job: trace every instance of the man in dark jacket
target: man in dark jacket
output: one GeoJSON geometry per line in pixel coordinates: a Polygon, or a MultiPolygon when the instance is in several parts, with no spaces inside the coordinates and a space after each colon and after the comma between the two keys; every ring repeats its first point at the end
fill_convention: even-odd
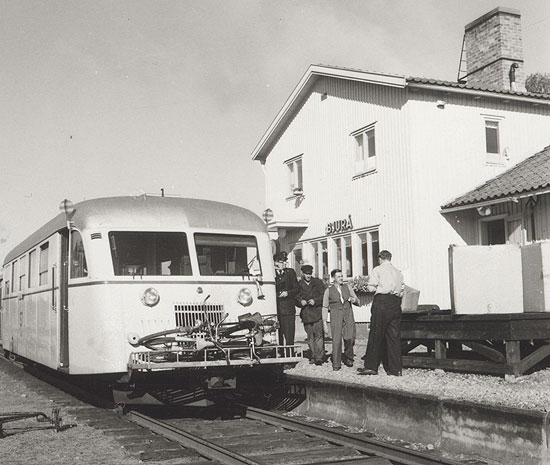
{"type": "Polygon", "coordinates": [[[299,291],[296,297],[297,304],[301,309],[300,316],[304,325],[311,354],[310,363],[314,363],[322,366],[324,358],[324,346],[322,312],[322,306],[325,287],[323,282],[319,279],[312,276],[314,268],[310,265],[302,265],[301,270],[302,277],[299,283],[299,291]]]}
{"type": "Polygon", "coordinates": [[[295,297],[299,290],[298,282],[296,272],[292,269],[285,266],[287,260],[287,256],[286,252],[279,252],[274,255],[276,291],[277,295],[277,314],[280,326],[279,335],[279,344],[294,345],[295,329],[296,302],[295,297]]]}

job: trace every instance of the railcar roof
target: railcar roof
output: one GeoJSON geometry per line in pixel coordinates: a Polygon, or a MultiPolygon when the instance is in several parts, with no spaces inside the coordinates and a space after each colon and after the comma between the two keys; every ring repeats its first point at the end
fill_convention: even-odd
{"type": "MultiPolygon", "coordinates": [[[[182,230],[188,227],[227,230],[239,230],[255,232],[262,232],[266,230],[264,222],[252,212],[244,208],[225,203],[199,199],[169,197],[147,196],[143,195],[134,197],[110,197],[84,201],[75,205],[75,211],[71,220],[79,230],[94,228],[146,228],[152,230],[170,228],[177,230],[182,230]]],[[[21,254],[32,248],[52,234],[66,227],[66,218],[64,213],[60,213],[9,252],[4,260],[4,264],[8,263],[21,254]]]]}

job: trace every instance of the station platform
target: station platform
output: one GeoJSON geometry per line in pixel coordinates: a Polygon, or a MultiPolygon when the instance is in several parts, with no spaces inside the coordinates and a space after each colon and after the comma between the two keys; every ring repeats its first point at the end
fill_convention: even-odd
{"type": "Polygon", "coordinates": [[[450,310],[443,310],[426,313],[403,313],[401,328],[403,365],[407,367],[427,368],[462,371],[472,373],[487,373],[512,377],[522,375],[550,358],[550,313],[477,314],[479,315],[452,314],[450,310]]]}
{"type": "Polygon", "coordinates": [[[550,370],[535,375],[537,383],[510,383],[498,377],[437,372],[433,370],[405,369],[402,377],[386,376],[382,370],[378,376],[359,376],[355,370],[362,364],[358,356],[354,368],[344,367],[341,371],[333,372],[329,364],[318,367],[303,361],[294,368],[286,371],[286,381],[303,401],[292,411],[312,417],[331,420],[337,423],[372,432],[379,437],[404,441],[458,458],[473,464],[550,465],[550,437],[549,412],[545,411],[550,405],[550,397],[546,399],[546,406],[523,403],[513,396],[526,387],[531,390],[540,388],[541,395],[550,390],[550,370]],[[498,391],[507,391],[511,405],[497,405],[504,393],[498,391]]]}

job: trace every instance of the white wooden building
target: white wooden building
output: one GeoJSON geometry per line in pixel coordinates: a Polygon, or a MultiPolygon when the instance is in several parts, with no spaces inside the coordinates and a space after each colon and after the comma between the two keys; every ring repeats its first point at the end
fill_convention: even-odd
{"type": "MultiPolygon", "coordinates": [[[[342,268],[347,277],[369,274],[379,249],[388,249],[393,253],[395,266],[403,270],[407,284],[421,291],[420,302],[448,308],[450,304],[447,253],[449,244],[464,244],[464,239],[446,215],[441,215],[441,207],[454,198],[502,172],[550,143],[550,97],[517,91],[517,84],[498,88],[372,72],[331,66],[311,65],[253,151],[253,159],[263,165],[266,178],[266,205],[274,214],[269,226],[281,249],[290,252],[291,265],[298,268],[300,262],[313,264],[317,275],[326,277],[332,268],[342,268]]],[[[508,10],[496,9],[496,16],[508,14],[508,10]]]]}

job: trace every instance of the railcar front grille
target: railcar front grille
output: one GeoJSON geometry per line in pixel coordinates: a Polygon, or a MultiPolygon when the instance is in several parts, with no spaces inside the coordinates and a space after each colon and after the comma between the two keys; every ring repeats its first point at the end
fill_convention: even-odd
{"type": "Polygon", "coordinates": [[[187,303],[175,303],[174,306],[176,327],[195,327],[198,321],[205,322],[206,317],[210,323],[216,324],[222,321],[224,314],[224,308],[223,304],[209,304],[187,303]]]}

